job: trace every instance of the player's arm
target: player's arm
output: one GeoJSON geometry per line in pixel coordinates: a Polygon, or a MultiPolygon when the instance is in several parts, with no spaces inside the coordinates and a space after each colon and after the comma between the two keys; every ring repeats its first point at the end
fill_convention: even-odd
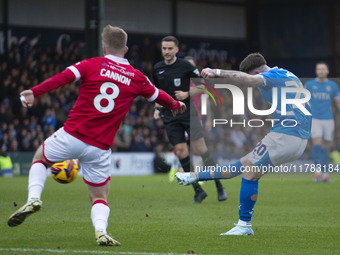
{"type": "Polygon", "coordinates": [[[166,108],[171,110],[174,117],[178,114],[182,114],[186,109],[186,107],[184,103],[175,100],[169,95],[164,91],[155,87],[147,77],[143,75],[142,77],[144,77],[142,83],[143,84],[142,89],[139,93],[144,96],[150,102],[154,101],[156,103],[166,108]]]}
{"type": "Polygon", "coordinates": [[[340,94],[338,85],[335,82],[334,84],[334,90],[333,97],[335,104],[336,107],[339,112],[340,112],[340,94]]]}
{"type": "Polygon", "coordinates": [[[334,99],[337,110],[340,112],[340,97],[338,97],[334,99]]]}
{"type": "Polygon", "coordinates": [[[170,95],[169,95],[164,91],[160,89],[158,89],[158,95],[154,101],[158,104],[162,106],[171,110],[173,114],[173,116],[176,116],[178,114],[182,114],[186,109],[185,103],[174,100],[170,95]]]}
{"type": "Polygon", "coordinates": [[[194,96],[202,93],[203,92],[202,88],[204,88],[204,85],[198,85],[198,86],[190,88],[190,90],[188,91],[175,91],[175,93],[176,99],[181,100],[185,100],[187,98],[191,96],[194,96]]]}
{"type": "Polygon", "coordinates": [[[72,83],[75,79],[76,78],[74,74],[71,70],[67,69],[62,72],[56,75],[55,75],[41,83],[32,88],[28,90],[25,90],[20,93],[20,98],[24,107],[30,107],[32,106],[34,102],[34,98],[38,96],[39,95],[49,92],[58,88],[66,84],[72,83]]]}
{"type": "Polygon", "coordinates": [[[262,76],[258,75],[251,75],[243,72],[230,70],[214,69],[206,68],[202,70],[201,74],[203,78],[212,78],[217,77],[224,78],[223,81],[224,81],[231,84],[237,85],[250,86],[254,86],[256,87],[265,85],[265,81],[262,76]]]}
{"type": "MultiPolygon", "coordinates": [[[[160,109],[161,105],[155,102],[154,112],[153,116],[156,120],[160,119],[160,109]]],[[[157,77],[156,72],[154,69],[152,76],[154,85],[157,87],[159,87],[159,83],[157,77]]]]}
{"type": "Polygon", "coordinates": [[[154,112],[153,116],[155,120],[156,118],[156,120],[160,119],[160,109],[161,105],[157,103],[155,103],[154,112]]]}

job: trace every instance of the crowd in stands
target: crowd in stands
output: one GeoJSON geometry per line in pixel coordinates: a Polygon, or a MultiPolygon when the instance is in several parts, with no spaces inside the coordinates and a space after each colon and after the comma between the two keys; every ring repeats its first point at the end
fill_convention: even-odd
{"type": "MultiPolygon", "coordinates": [[[[86,58],[80,54],[80,44],[74,43],[69,47],[64,47],[62,51],[50,48],[41,48],[38,43],[34,48],[24,43],[20,45],[13,45],[7,54],[0,55],[0,145],[6,152],[18,152],[35,151],[44,140],[56,130],[62,126],[77,98],[79,82],[61,87],[55,91],[36,97],[34,107],[27,109],[22,107],[19,98],[19,93],[25,89],[27,89],[60,72],[70,65],[86,58]]],[[[168,144],[163,122],[153,120],[153,104],[142,98],[137,98],[133,104],[118,132],[113,150],[118,151],[153,151],[153,147],[160,142],[168,144]]],[[[129,59],[134,66],[144,69],[148,67],[150,76],[153,63],[148,64],[149,59],[144,59],[143,56],[149,56],[132,49],[129,55],[129,59]]]]}
{"type": "MultiPolygon", "coordinates": [[[[70,65],[86,58],[81,52],[81,47],[79,43],[74,43],[60,51],[50,48],[43,48],[38,44],[33,47],[24,43],[19,46],[14,44],[6,55],[0,55],[0,139],[2,148],[9,152],[35,151],[42,141],[63,125],[77,97],[79,82],[64,86],[55,91],[37,97],[33,108],[27,109],[22,107],[19,98],[19,93],[25,89],[27,89],[60,72],[70,65]]],[[[136,98],[124,120],[117,134],[113,151],[134,151],[143,152],[152,151],[155,146],[161,143],[165,151],[171,150],[162,121],[153,119],[153,104],[142,98],[136,98]]],[[[211,150],[216,152],[216,157],[235,153],[242,154],[252,149],[256,144],[268,131],[268,125],[264,128],[242,128],[238,126],[234,128],[219,127],[212,130],[210,125],[204,125],[204,131],[207,137],[207,143],[211,150]]],[[[135,45],[131,46],[127,57],[132,65],[141,71],[152,79],[152,69],[154,64],[161,59],[160,45],[152,45],[146,37],[141,46],[135,45]]],[[[216,59],[196,59],[199,70],[205,67],[228,69],[237,69],[238,64],[236,58],[230,57],[226,63],[216,59]]],[[[231,99],[223,106],[224,118],[231,118],[232,101],[231,99]]],[[[179,57],[186,56],[185,47],[180,47],[179,57]]],[[[269,109],[264,105],[260,105],[264,109],[269,109]]],[[[337,127],[340,124],[337,118],[337,127]]],[[[242,117],[248,119],[248,115],[242,117]]],[[[255,97],[259,97],[258,93],[255,97]]]]}

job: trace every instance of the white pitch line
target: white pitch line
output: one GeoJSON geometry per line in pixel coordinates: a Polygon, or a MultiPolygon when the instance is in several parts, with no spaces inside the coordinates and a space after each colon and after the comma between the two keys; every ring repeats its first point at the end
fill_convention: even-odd
{"type": "Polygon", "coordinates": [[[186,255],[188,254],[170,253],[158,253],[150,252],[152,253],[142,252],[125,252],[105,251],[100,251],[80,250],[72,250],[52,249],[41,249],[21,248],[0,248],[0,252],[3,251],[12,252],[10,251],[29,252],[40,252],[59,253],[69,253],[98,254],[111,254],[130,255],[186,255]]]}

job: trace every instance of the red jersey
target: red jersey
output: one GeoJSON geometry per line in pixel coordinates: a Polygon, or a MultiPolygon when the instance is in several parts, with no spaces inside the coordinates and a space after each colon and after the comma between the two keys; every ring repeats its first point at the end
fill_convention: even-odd
{"type": "Polygon", "coordinates": [[[130,107],[132,102],[137,96],[141,95],[152,101],[157,97],[158,91],[141,72],[133,68],[126,59],[119,58],[108,54],[106,57],[97,57],[82,61],[68,68],[74,73],[77,80],[82,80],[79,90],[79,94],[76,102],[70,113],[67,121],[64,126],[66,132],[87,143],[105,149],[109,148],[114,142],[114,138],[117,131],[126,114],[130,107]]]}
{"type": "Polygon", "coordinates": [[[168,96],[164,97],[164,92],[155,88],[148,78],[139,71],[133,68],[126,59],[107,54],[105,57],[97,57],[82,61],[69,67],[63,72],[36,86],[32,90],[35,96],[47,92],[60,86],[74,81],[74,76],[76,80],[82,80],[79,90],[79,94],[76,102],[69,115],[64,127],[65,131],[84,142],[102,149],[109,149],[114,143],[114,137],[132,102],[137,96],[142,95],[150,101],[154,101],[157,98],[163,102],[165,101],[168,108],[175,109],[179,108],[179,103],[168,96]]]}

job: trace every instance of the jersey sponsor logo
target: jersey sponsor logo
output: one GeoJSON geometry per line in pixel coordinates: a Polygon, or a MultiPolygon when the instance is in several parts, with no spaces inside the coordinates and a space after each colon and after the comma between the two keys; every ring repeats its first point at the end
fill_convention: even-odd
{"type": "Polygon", "coordinates": [[[122,75],[106,69],[104,68],[102,68],[100,72],[100,74],[101,76],[109,78],[119,82],[128,86],[130,85],[131,79],[126,77],[122,75]]]}
{"type": "Polygon", "coordinates": [[[312,94],[313,98],[321,100],[330,100],[330,94],[323,92],[313,92],[312,94]]]}
{"type": "Polygon", "coordinates": [[[125,70],[126,68],[119,65],[120,64],[109,63],[111,68],[119,70],[125,70]]]}
{"type": "Polygon", "coordinates": [[[331,87],[329,86],[327,86],[326,89],[327,91],[331,91],[331,87]]]}
{"type": "Polygon", "coordinates": [[[196,68],[193,72],[198,76],[200,76],[199,70],[196,68]]]}
{"type": "Polygon", "coordinates": [[[112,69],[117,70],[125,75],[134,77],[135,74],[132,72],[130,72],[126,71],[126,68],[118,65],[118,64],[111,63],[107,64],[108,63],[102,63],[103,66],[110,67],[112,69]],[[107,65],[104,65],[105,64],[107,65]]]}
{"type": "Polygon", "coordinates": [[[178,87],[181,85],[181,78],[175,78],[174,80],[174,84],[177,88],[178,87]]]}
{"type": "Polygon", "coordinates": [[[161,74],[165,72],[165,70],[161,70],[163,71],[159,71],[159,74],[161,74]]]}

